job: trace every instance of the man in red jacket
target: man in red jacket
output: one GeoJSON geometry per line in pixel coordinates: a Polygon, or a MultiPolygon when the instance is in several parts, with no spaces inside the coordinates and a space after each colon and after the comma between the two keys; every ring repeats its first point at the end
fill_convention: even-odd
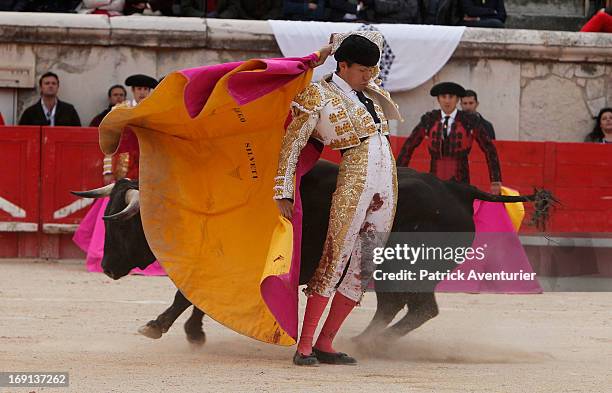
{"type": "Polygon", "coordinates": [[[446,82],[435,85],[429,93],[437,98],[441,110],[434,110],[423,115],[420,122],[415,128],[404,144],[397,158],[397,166],[409,166],[413,152],[426,137],[431,158],[430,172],[443,180],[452,180],[470,184],[468,157],[474,141],[476,141],[485,154],[489,169],[491,184],[491,193],[500,194],[501,188],[501,172],[497,152],[486,131],[481,120],[476,115],[457,110],[457,105],[461,97],[465,96],[465,88],[453,82],[446,82]]]}

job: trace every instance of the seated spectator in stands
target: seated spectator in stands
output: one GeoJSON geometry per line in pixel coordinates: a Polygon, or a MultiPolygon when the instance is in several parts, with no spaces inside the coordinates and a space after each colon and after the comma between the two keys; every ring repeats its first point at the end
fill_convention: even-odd
{"type": "Polygon", "coordinates": [[[612,33],[612,0],[606,0],[606,8],[601,9],[583,26],[580,32],[599,32],[612,33]]]}
{"type": "Polygon", "coordinates": [[[503,0],[462,0],[462,4],[464,15],[463,24],[470,27],[505,28],[506,12],[503,0]]]}
{"type": "Polygon", "coordinates": [[[59,78],[54,72],[46,72],[39,80],[41,99],[24,111],[18,125],[62,126],[81,126],[81,122],[78,114],[73,105],[59,100],[57,96],[59,88],[59,78]]]}
{"type": "MultiPolygon", "coordinates": [[[[313,0],[309,1],[291,0],[285,0],[283,3],[283,12],[286,18],[297,20],[319,20],[339,22],[346,21],[366,20],[366,15],[365,11],[368,9],[364,1],[336,0],[319,1],[313,0]]],[[[375,2],[370,0],[372,4],[375,2]]]]}
{"type": "Polygon", "coordinates": [[[326,15],[325,0],[283,0],[283,14],[284,18],[292,20],[312,20],[319,21],[326,20],[326,15]]]}
{"type": "Polygon", "coordinates": [[[442,25],[459,25],[463,23],[464,14],[461,5],[461,0],[419,0],[420,6],[421,23],[425,24],[442,25]]]}
{"type": "Polygon", "coordinates": [[[602,108],[597,117],[595,126],[592,132],[587,135],[584,142],[603,143],[612,143],[612,107],[602,108]]]}
{"type": "Polygon", "coordinates": [[[121,85],[113,85],[108,91],[108,98],[109,104],[107,108],[97,115],[92,119],[89,125],[91,127],[98,127],[104,117],[111,111],[112,107],[116,105],[125,101],[127,96],[127,92],[125,88],[121,85]]]}
{"type": "Polygon", "coordinates": [[[283,7],[282,0],[219,0],[217,7],[217,17],[225,19],[256,19],[260,20],[277,19],[282,19],[283,7]]]}
{"type": "Polygon", "coordinates": [[[470,90],[465,90],[465,96],[461,98],[461,107],[464,112],[471,113],[476,115],[480,118],[487,133],[489,137],[489,139],[494,140],[495,138],[495,133],[493,125],[482,116],[477,110],[479,103],[476,91],[470,90]]]}
{"type": "Polygon", "coordinates": [[[29,0],[0,0],[0,11],[6,11],[21,12],[26,11],[28,6],[30,2],[29,0]]]}
{"type": "Polygon", "coordinates": [[[79,0],[33,0],[28,2],[28,6],[25,11],[32,12],[61,13],[69,13],[74,12],[77,7],[81,1],[79,0]]]}
{"type": "Polygon", "coordinates": [[[383,1],[368,0],[363,1],[365,8],[365,12],[368,21],[379,23],[392,23],[415,24],[421,23],[422,19],[421,13],[420,0],[389,0],[383,1]]]}
{"type": "Polygon", "coordinates": [[[142,14],[152,14],[153,12],[149,3],[149,1],[131,0],[125,0],[125,5],[123,11],[123,15],[142,14]]]}
{"type": "Polygon", "coordinates": [[[216,7],[216,1],[204,0],[180,0],[179,6],[180,16],[187,17],[205,17],[209,12],[213,12],[216,7]]]}
{"type": "Polygon", "coordinates": [[[365,20],[366,17],[365,12],[367,7],[363,1],[337,0],[330,0],[326,2],[326,20],[336,22],[346,22],[360,20],[365,20]]]}
{"type": "Polygon", "coordinates": [[[83,0],[76,10],[78,13],[87,14],[102,14],[110,16],[116,16],[123,15],[123,11],[125,4],[125,0],[83,0]]]}

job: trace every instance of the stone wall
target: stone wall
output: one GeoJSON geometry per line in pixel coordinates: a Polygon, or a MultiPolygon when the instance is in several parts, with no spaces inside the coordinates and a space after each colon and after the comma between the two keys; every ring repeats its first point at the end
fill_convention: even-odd
{"type": "MultiPolygon", "coordinates": [[[[110,85],[121,82],[132,73],[144,73],[159,77],[178,69],[256,57],[281,56],[267,21],[206,20],[197,18],[129,17],[106,18],[100,15],[74,15],[11,13],[0,13],[0,109],[9,123],[37,99],[36,83],[39,76],[50,69],[60,76],[60,97],[76,106],[85,124],[106,105],[106,91],[110,85]]],[[[592,118],[601,107],[612,105],[612,35],[514,30],[467,29],[459,46],[448,64],[429,81],[414,90],[393,94],[407,120],[396,127],[399,134],[409,134],[422,113],[435,107],[435,100],[428,95],[429,88],[438,81],[453,80],[479,92],[482,114],[495,124],[499,139],[578,141],[592,128],[592,118]]]]}

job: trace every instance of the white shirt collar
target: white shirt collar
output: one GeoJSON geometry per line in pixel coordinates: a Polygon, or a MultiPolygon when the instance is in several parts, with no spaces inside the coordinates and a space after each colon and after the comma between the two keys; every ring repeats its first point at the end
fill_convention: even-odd
{"type": "Polygon", "coordinates": [[[55,118],[56,110],[58,102],[58,100],[56,97],[54,106],[50,109],[45,106],[44,102],[45,101],[41,98],[40,102],[45,116],[49,122],[51,126],[55,126],[55,118]]]}
{"type": "Polygon", "coordinates": [[[441,112],[441,118],[443,121],[446,116],[450,116],[450,121],[454,121],[456,116],[458,112],[458,110],[456,107],[455,110],[449,115],[447,115],[442,109],[441,112]]]}
{"type": "Polygon", "coordinates": [[[354,90],[350,87],[350,85],[335,73],[334,74],[333,72],[331,81],[335,84],[345,93],[350,96],[350,95],[354,95],[356,94],[354,90]]]}

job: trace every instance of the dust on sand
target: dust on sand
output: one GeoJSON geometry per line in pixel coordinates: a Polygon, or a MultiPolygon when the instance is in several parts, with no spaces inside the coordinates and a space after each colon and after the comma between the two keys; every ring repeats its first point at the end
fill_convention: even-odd
{"type": "Polygon", "coordinates": [[[272,346],[243,337],[206,318],[204,324],[208,343],[196,349],[185,341],[182,325],[189,313],[181,316],[173,328],[158,341],[138,335],[137,329],[165,309],[174,296],[174,287],[168,278],[130,276],[115,282],[103,275],[86,272],[82,265],[24,260],[0,260],[0,371],[69,371],[70,388],[0,388],[0,392],[135,392],[278,391],[341,392],[352,391],[407,392],[612,392],[612,293],[549,293],[541,295],[493,295],[439,294],[440,315],[398,342],[369,351],[361,350],[349,339],[362,331],[375,310],[375,294],[367,294],[362,306],[352,313],[341,331],[335,347],[357,357],[360,362],[356,367],[323,366],[315,368],[297,368],[290,363],[294,348],[272,346]]]}

